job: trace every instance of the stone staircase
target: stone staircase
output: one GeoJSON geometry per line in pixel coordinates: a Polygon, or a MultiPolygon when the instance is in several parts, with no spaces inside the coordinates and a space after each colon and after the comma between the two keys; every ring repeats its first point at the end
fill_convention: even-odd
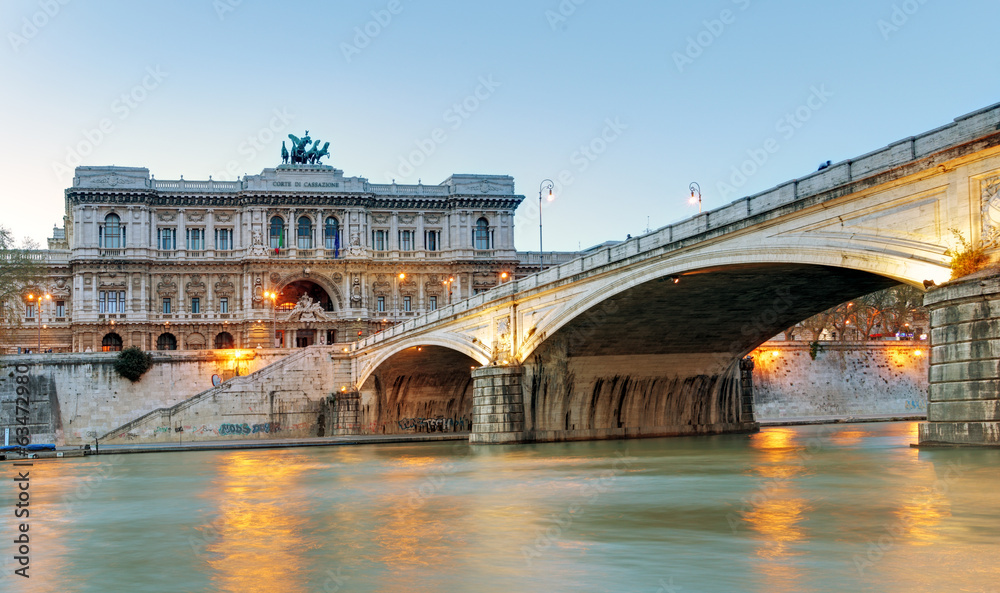
{"type": "Polygon", "coordinates": [[[156,409],[110,431],[97,439],[101,444],[166,442],[209,440],[280,438],[294,438],[314,436],[319,432],[318,419],[324,412],[328,397],[343,385],[351,385],[350,360],[344,356],[337,356],[341,349],[334,346],[310,346],[287,356],[251,374],[233,378],[169,407],[156,409]]]}

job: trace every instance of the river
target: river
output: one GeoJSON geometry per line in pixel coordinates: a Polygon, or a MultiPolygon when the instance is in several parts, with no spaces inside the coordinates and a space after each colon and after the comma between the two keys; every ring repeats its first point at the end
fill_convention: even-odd
{"type": "MultiPolygon", "coordinates": [[[[600,591],[678,592],[871,591],[1000,593],[1000,449],[914,449],[916,422],[767,428],[753,435],[475,447],[454,443],[347,446],[301,449],[140,454],[37,461],[30,470],[30,580],[14,575],[16,482],[7,479],[2,489],[3,591],[74,592],[437,592],[600,591]]],[[[15,467],[1,466],[12,479],[15,467]]]]}

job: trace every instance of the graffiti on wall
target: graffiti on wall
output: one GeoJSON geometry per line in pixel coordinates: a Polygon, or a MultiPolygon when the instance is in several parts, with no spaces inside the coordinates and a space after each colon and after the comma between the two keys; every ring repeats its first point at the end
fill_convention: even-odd
{"type": "Polygon", "coordinates": [[[267,423],[250,425],[246,423],[240,424],[221,424],[217,433],[222,436],[262,434],[268,434],[280,432],[280,423],[267,423]]]}
{"type": "Polygon", "coordinates": [[[451,418],[438,417],[434,418],[408,418],[400,419],[397,423],[400,430],[411,430],[415,432],[459,432],[471,429],[471,422],[466,417],[456,418],[451,418]]]}

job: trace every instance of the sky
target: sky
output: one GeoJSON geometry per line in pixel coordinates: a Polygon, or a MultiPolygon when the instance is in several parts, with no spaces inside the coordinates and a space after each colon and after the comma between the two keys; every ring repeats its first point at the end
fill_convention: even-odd
{"type": "Polygon", "coordinates": [[[997,1],[845,0],[834,2],[739,0],[702,1],[510,0],[503,2],[384,0],[269,2],[262,0],[176,0],[169,2],[50,0],[5,0],[0,6],[0,89],[0,225],[43,244],[55,225],[62,225],[64,194],[76,165],[146,166],[157,179],[229,180],[280,164],[281,141],[291,133],[331,142],[328,164],[376,183],[439,183],[455,172],[512,175],[517,192],[527,198],[516,215],[515,245],[520,250],[538,250],[538,188],[545,178],[554,180],[553,198],[542,209],[545,250],[574,250],[654,229],[698,214],[688,200],[691,181],[700,184],[704,209],[713,209],[815,171],[822,162],[850,159],[951,122],[953,118],[1000,102],[996,24],[1000,11],[997,1]]]}

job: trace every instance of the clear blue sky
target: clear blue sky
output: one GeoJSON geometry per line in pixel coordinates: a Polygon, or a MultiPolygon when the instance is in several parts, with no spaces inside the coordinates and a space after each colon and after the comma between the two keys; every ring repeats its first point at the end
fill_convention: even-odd
{"type": "MultiPolygon", "coordinates": [[[[701,183],[706,210],[814,171],[821,162],[851,158],[950,122],[953,118],[1000,101],[996,23],[1000,20],[997,1],[849,0],[832,3],[751,0],[669,1],[548,0],[493,2],[394,0],[267,2],[260,0],[178,0],[171,2],[52,0],[6,0],[0,7],[3,134],[0,146],[0,224],[42,242],[61,218],[76,151],[85,165],[144,166],[160,179],[229,179],[280,164],[280,139],[305,131],[331,144],[332,165],[375,182],[439,183],[452,173],[512,174],[519,192],[536,202],[541,179],[572,176],[544,211],[545,249],[570,250],[644,231],[696,214],[686,200],[690,181],[701,183]],[[731,172],[771,138],[777,148],[751,177],[733,185],[731,172]],[[777,123],[797,111],[806,121],[777,123]],[[411,157],[421,143],[430,156],[411,157]],[[248,139],[271,140],[256,148],[248,139]]],[[[520,250],[538,250],[537,215],[523,205],[515,240],[520,250]]]]}

